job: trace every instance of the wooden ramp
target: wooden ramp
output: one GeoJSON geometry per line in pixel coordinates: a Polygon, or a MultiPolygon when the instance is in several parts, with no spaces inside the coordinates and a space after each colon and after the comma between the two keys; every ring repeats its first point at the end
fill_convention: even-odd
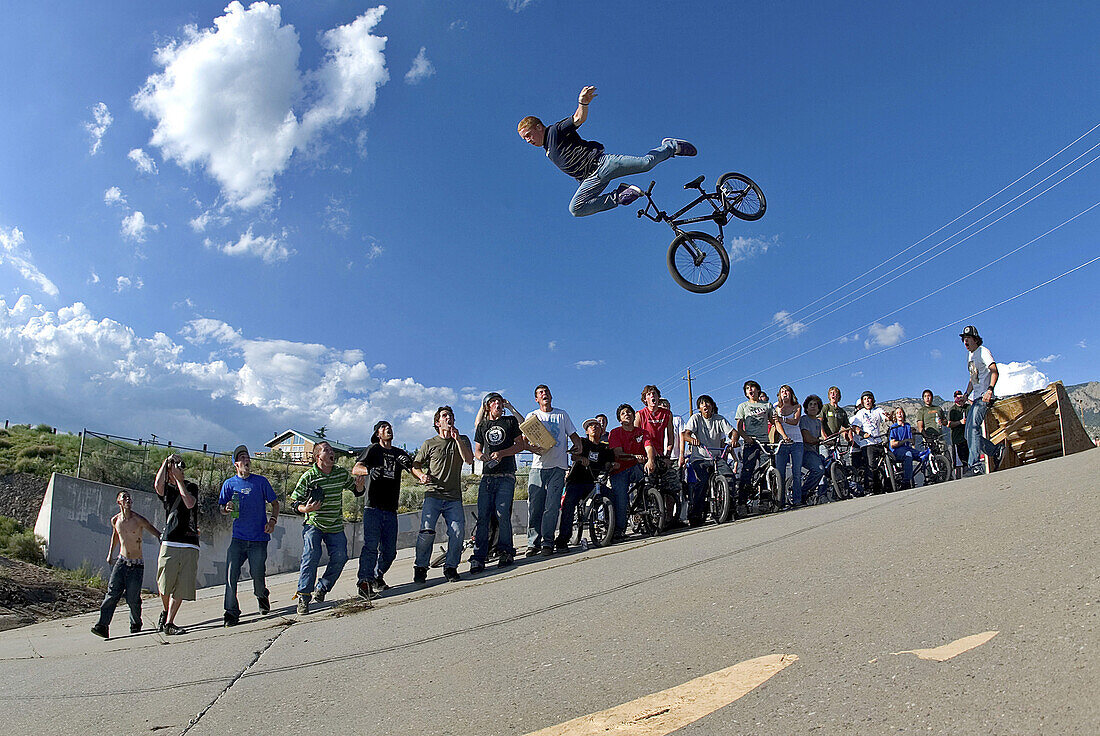
{"type": "Polygon", "coordinates": [[[1000,465],[1000,470],[1083,451],[1095,447],[1085,430],[1061,381],[1050,384],[1046,389],[1031,392],[996,401],[987,414],[984,427],[992,442],[999,443],[1006,440],[1006,453],[1000,465]]]}

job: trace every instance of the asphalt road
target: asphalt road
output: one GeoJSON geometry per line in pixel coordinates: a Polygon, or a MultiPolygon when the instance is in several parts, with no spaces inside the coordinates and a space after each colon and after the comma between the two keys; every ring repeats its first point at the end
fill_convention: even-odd
{"type": "MultiPolygon", "coordinates": [[[[1099,602],[1097,523],[1100,452],[1091,452],[950,484],[822,506],[533,562],[456,584],[401,585],[369,610],[329,605],[301,620],[290,610],[222,630],[217,596],[189,605],[191,634],[170,640],[151,633],[103,642],[86,633],[93,616],[0,633],[0,707],[4,733],[205,734],[526,734],[627,703],[754,658],[787,654],[783,668],[743,696],[675,730],[675,734],[910,733],[957,734],[1094,734],[1100,732],[1099,602]],[[936,647],[982,632],[998,632],[982,644],[942,662],[897,652],[936,647]]],[[[407,560],[387,576],[394,583],[412,578],[407,560]]],[[[336,591],[350,595],[354,562],[336,591]]],[[[657,714],[666,711],[660,695],[645,704],[657,714]]],[[[125,607],[116,613],[115,628],[125,630],[125,607]]],[[[638,725],[619,733],[662,733],[638,725]]]]}

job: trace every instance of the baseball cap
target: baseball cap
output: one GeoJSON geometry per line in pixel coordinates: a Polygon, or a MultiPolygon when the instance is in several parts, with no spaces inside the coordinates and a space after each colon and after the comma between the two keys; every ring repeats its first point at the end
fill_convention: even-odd
{"type": "Polygon", "coordinates": [[[958,335],[962,338],[963,337],[971,337],[979,341],[981,338],[976,327],[969,325],[964,328],[964,330],[958,335]]]}
{"type": "Polygon", "coordinates": [[[594,424],[599,425],[598,420],[594,418],[590,418],[585,420],[582,424],[582,429],[586,430],[590,424],[594,424]]]}
{"type": "Polygon", "coordinates": [[[503,398],[501,394],[497,392],[489,392],[485,397],[483,401],[483,406],[487,406],[492,401],[496,399],[501,400],[503,403],[503,398]]]}
{"type": "Polygon", "coordinates": [[[236,462],[241,454],[251,457],[247,447],[242,444],[237,446],[233,453],[233,462],[236,462]]]}
{"type": "Polygon", "coordinates": [[[379,439],[378,434],[379,429],[383,426],[390,426],[392,430],[392,425],[388,421],[380,420],[374,425],[373,432],[370,438],[370,443],[377,443],[379,439]]]}

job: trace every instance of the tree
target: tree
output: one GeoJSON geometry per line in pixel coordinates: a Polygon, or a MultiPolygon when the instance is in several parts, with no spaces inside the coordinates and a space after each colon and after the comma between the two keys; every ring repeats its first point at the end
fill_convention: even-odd
{"type": "Polygon", "coordinates": [[[322,439],[326,438],[327,425],[323,425],[315,430],[315,435],[322,439]]]}

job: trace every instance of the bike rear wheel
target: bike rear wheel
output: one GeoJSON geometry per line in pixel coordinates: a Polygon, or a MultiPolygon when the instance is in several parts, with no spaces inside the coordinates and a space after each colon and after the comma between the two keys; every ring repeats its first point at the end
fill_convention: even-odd
{"type": "Polygon", "coordinates": [[[851,494],[847,472],[843,465],[839,462],[835,462],[830,466],[829,475],[835,498],[838,500],[844,500],[849,498],[851,494]]]}
{"type": "Polygon", "coordinates": [[[656,488],[645,489],[644,504],[644,512],[643,525],[647,533],[651,535],[659,535],[665,531],[667,525],[664,495],[656,488]]]}
{"type": "Polygon", "coordinates": [[[773,466],[768,468],[765,473],[765,479],[766,491],[769,497],[769,504],[772,511],[780,511],[783,507],[785,492],[784,483],[777,469],[773,466]]]}
{"type": "Polygon", "coordinates": [[[945,454],[933,454],[928,459],[928,463],[934,477],[934,482],[938,483],[945,482],[948,478],[950,473],[951,467],[950,461],[945,454]]]}
{"type": "Polygon", "coordinates": [[[708,492],[711,514],[716,523],[724,523],[728,521],[733,511],[733,497],[727,478],[720,473],[714,472],[708,481],[708,492]]]}
{"type": "Polygon", "coordinates": [[[609,498],[602,496],[594,500],[589,519],[589,533],[591,544],[595,547],[605,547],[611,543],[615,528],[615,519],[614,508],[609,498]]]}
{"type": "Polygon", "coordinates": [[[722,175],[717,182],[716,188],[727,212],[741,219],[748,221],[754,221],[759,219],[764,215],[766,208],[766,202],[763,192],[757,184],[747,177],[738,173],[731,172],[722,175]]]}
{"type": "Polygon", "coordinates": [[[719,288],[727,279],[730,269],[729,257],[720,241],[705,232],[691,231],[676,236],[670,245],[667,256],[669,271],[675,281],[683,288],[694,293],[709,293],[719,288]]]}

